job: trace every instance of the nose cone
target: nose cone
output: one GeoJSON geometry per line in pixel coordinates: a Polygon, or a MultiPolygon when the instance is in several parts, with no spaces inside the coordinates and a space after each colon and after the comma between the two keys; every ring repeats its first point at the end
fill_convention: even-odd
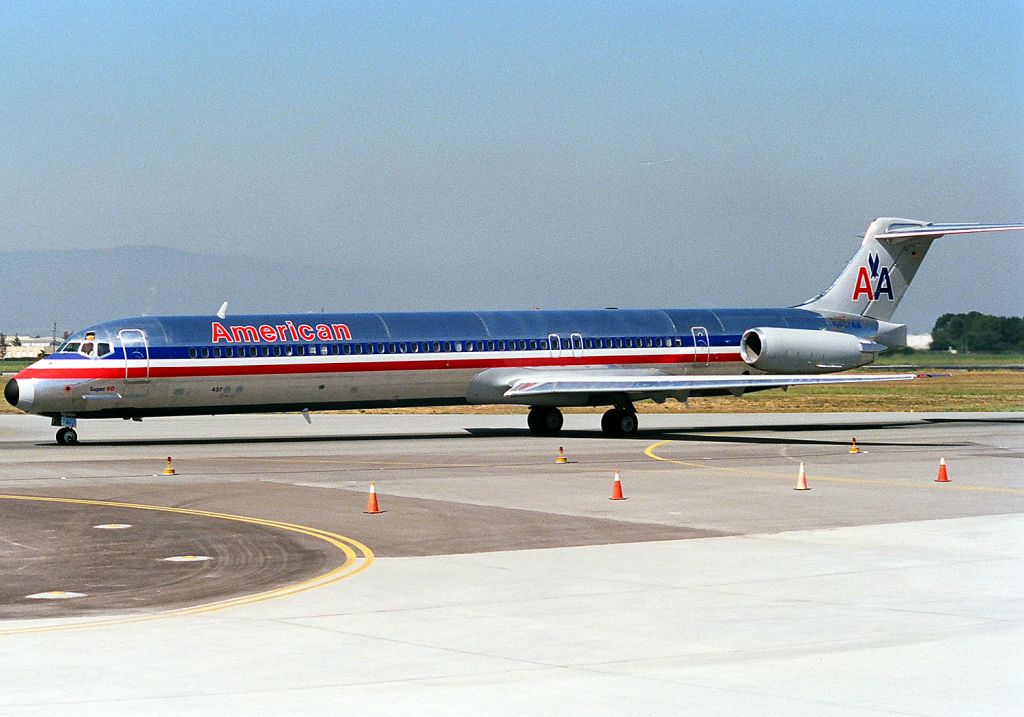
{"type": "Polygon", "coordinates": [[[35,381],[32,379],[24,379],[19,381],[17,378],[11,378],[4,387],[4,396],[8,403],[25,412],[31,412],[35,390],[35,381]]]}
{"type": "Polygon", "coordinates": [[[13,406],[17,407],[20,395],[20,392],[17,380],[11,378],[7,383],[4,389],[4,396],[7,402],[13,406]]]}

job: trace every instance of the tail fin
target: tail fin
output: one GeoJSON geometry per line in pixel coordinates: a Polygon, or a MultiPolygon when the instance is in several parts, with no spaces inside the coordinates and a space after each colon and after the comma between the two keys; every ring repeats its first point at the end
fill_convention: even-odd
{"type": "Polygon", "coordinates": [[[859,251],[828,290],[817,297],[798,306],[806,309],[863,316],[884,321],[890,320],[934,240],[946,234],[983,233],[1024,229],[1023,224],[936,224],[913,220],[894,218],[879,218],[870,223],[859,251]]]}

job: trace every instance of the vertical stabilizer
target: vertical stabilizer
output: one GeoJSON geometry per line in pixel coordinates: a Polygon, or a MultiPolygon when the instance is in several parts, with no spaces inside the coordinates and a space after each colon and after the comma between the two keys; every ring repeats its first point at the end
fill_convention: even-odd
{"type": "Polygon", "coordinates": [[[859,251],[828,290],[798,307],[814,310],[864,316],[883,321],[889,321],[910,284],[933,241],[946,234],[983,233],[1024,229],[1024,224],[937,224],[898,218],[880,218],[873,221],[868,228],[859,251]]]}

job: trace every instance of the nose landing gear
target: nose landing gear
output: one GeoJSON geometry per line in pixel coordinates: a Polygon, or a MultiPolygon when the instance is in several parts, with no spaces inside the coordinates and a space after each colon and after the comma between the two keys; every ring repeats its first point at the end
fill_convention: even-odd
{"type": "Polygon", "coordinates": [[[67,446],[77,445],[78,441],[78,436],[75,428],[77,424],[77,419],[73,416],[63,415],[59,417],[53,417],[50,425],[62,427],[56,432],[56,445],[67,446]]]}
{"type": "Polygon", "coordinates": [[[58,445],[67,446],[76,445],[78,442],[78,438],[77,433],[74,428],[64,427],[59,430],[56,435],[56,441],[58,445]]]}

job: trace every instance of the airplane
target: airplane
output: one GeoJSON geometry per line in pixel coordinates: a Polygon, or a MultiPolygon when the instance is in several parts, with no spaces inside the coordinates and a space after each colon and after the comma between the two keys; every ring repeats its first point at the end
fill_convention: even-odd
{"type": "Polygon", "coordinates": [[[73,334],[51,355],[18,372],[3,389],[6,401],[25,412],[50,417],[59,446],[77,444],[77,419],[114,418],[141,420],[146,417],[301,411],[309,421],[309,411],[361,408],[485,404],[530,405],[527,424],[533,434],[554,435],[563,427],[562,406],[609,406],[600,423],[604,435],[631,436],[639,429],[635,402],[747,393],[797,385],[910,380],[915,374],[835,374],[872,363],[881,351],[906,345],[906,326],[889,321],[932,243],[939,236],[1023,230],[1024,224],[938,224],[898,218],[879,218],[870,223],[857,254],[825,292],[799,305],[781,308],[711,309],[638,309],[414,312],[247,315],[227,317],[225,304],[215,315],[143,316],[98,323],[73,334]]]}

